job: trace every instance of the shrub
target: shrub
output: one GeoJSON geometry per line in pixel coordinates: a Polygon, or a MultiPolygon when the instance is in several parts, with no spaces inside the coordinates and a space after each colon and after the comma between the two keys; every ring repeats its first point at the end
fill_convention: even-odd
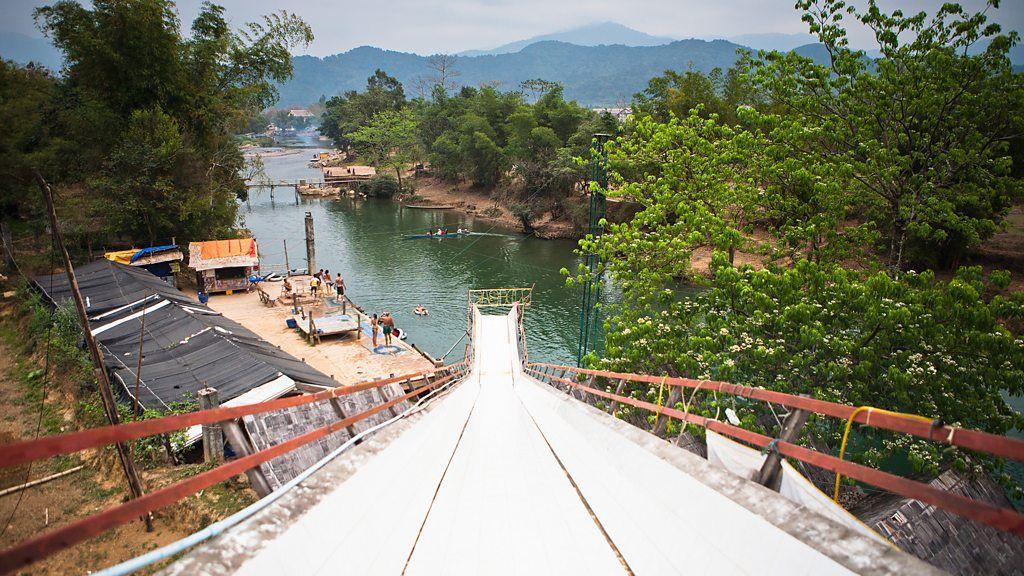
{"type": "Polygon", "coordinates": [[[399,187],[396,179],[389,175],[378,174],[366,181],[359,183],[357,187],[357,191],[371,197],[384,198],[391,198],[398,194],[399,187]]]}

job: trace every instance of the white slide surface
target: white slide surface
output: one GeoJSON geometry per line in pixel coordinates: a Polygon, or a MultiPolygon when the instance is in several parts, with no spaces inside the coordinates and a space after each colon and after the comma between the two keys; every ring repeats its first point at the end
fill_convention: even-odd
{"type": "Polygon", "coordinates": [[[509,316],[487,316],[474,311],[474,357],[470,375],[442,400],[344,482],[290,524],[283,532],[250,556],[238,573],[257,575],[304,574],[588,574],[847,574],[851,571],[624,436],[582,404],[524,374],[519,363],[515,309],[509,316]]]}

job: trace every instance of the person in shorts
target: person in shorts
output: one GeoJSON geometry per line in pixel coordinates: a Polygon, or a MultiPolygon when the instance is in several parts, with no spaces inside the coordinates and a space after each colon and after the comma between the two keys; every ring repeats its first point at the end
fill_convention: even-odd
{"type": "Polygon", "coordinates": [[[391,346],[391,336],[394,330],[394,321],[389,312],[385,312],[382,316],[380,321],[383,328],[383,332],[386,346],[391,346]]]}

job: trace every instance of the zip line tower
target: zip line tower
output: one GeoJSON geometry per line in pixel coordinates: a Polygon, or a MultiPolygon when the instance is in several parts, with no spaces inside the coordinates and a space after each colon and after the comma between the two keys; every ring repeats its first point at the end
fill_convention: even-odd
{"type": "MultiPolygon", "coordinates": [[[[577,366],[582,366],[583,358],[590,352],[599,352],[600,312],[599,304],[603,279],[603,270],[599,270],[598,256],[594,253],[588,253],[585,258],[585,265],[588,272],[581,288],[581,307],[578,340],[577,366]]],[[[609,138],[608,134],[595,134],[592,143],[592,150],[588,189],[592,182],[598,185],[599,190],[590,190],[588,235],[594,239],[603,233],[602,221],[606,214],[606,191],[608,186],[607,167],[607,155],[605,151],[605,144],[609,138]]]]}

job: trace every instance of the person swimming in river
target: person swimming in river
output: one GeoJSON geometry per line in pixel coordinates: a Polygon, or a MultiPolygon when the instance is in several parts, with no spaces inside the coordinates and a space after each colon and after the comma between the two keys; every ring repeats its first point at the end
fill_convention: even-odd
{"type": "Polygon", "coordinates": [[[420,304],[415,308],[414,313],[418,315],[427,316],[429,315],[429,311],[421,304],[420,304]]]}

